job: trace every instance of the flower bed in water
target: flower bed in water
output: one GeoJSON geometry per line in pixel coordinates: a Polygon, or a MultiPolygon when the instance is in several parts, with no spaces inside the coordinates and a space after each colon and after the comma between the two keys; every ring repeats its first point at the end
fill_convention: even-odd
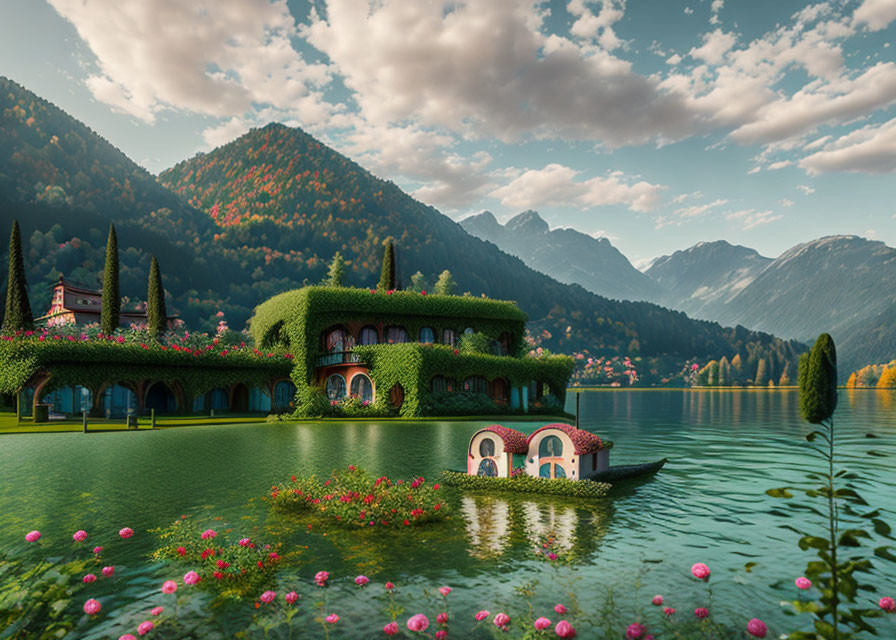
{"type": "Polygon", "coordinates": [[[522,473],[505,478],[469,475],[461,472],[447,470],[442,472],[442,481],[445,485],[457,487],[461,489],[475,491],[505,491],[521,493],[538,493],[562,496],[590,498],[599,498],[607,495],[611,488],[611,484],[586,480],[576,481],[564,478],[551,479],[530,476],[522,473]]]}

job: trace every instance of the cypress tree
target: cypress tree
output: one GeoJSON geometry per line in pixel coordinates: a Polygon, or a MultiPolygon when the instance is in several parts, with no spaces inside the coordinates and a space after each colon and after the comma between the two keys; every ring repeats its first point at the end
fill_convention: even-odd
{"type": "Polygon", "coordinates": [[[102,293],[101,323],[101,331],[107,335],[111,335],[120,325],[119,261],[117,237],[114,226],[110,223],[110,228],[106,251],[102,293]]]}
{"type": "Polygon", "coordinates": [[[167,330],[167,314],[163,284],[158,262],[155,256],[153,256],[151,262],[149,274],[147,298],[147,327],[151,334],[156,338],[160,337],[167,330]]]}
{"type": "Polygon", "coordinates": [[[383,291],[394,290],[396,286],[395,259],[394,252],[394,243],[390,240],[384,244],[384,254],[382,263],[381,276],[378,284],[377,289],[383,291]]]}
{"type": "Polygon", "coordinates": [[[22,251],[20,230],[17,220],[14,220],[10,236],[8,282],[3,331],[12,332],[31,328],[33,324],[33,317],[28,296],[27,284],[22,251]]]}
{"type": "Polygon", "coordinates": [[[756,375],[754,381],[754,386],[763,386],[767,385],[768,379],[768,368],[766,358],[760,358],[758,362],[756,375]]]}
{"type": "Polygon", "coordinates": [[[340,287],[344,286],[345,268],[345,262],[341,252],[337,251],[333,257],[328,271],[327,286],[334,287],[340,287]]]}
{"type": "Polygon", "coordinates": [[[808,366],[802,366],[805,356],[801,357],[799,374],[800,398],[800,408],[803,418],[812,424],[819,424],[832,417],[837,403],[837,375],[836,352],[833,340],[829,334],[825,333],[819,336],[808,356],[808,366]]]}

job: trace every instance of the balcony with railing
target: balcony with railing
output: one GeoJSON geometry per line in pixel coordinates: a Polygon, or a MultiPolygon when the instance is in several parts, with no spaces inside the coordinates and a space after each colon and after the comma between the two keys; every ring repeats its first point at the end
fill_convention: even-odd
{"type": "Polygon", "coordinates": [[[359,356],[350,350],[328,352],[320,355],[315,359],[315,367],[320,367],[336,365],[351,364],[356,364],[361,362],[359,356]]]}

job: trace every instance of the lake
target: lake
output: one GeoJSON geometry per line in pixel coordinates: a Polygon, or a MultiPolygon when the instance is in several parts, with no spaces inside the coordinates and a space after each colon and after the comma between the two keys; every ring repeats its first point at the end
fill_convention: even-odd
{"type": "MultiPolygon", "coordinates": [[[[574,590],[583,609],[596,611],[610,590],[632,621],[657,592],[684,615],[707,603],[706,586],[690,578],[689,567],[703,561],[712,567],[712,601],[716,618],[739,626],[755,615],[768,622],[772,637],[796,627],[777,603],[797,597],[793,584],[809,557],[796,548],[796,534],[779,526],[799,523],[768,513],[781,503],[765,495],[765,489],[797,482],[814,463],[803,436],[813,429],[799,418],[797,393],[792,390],[603,390],[582,392],[580,425],[614,442],[612,465],[669,458],[666,468],[655,479],[623,489],[604,501],[589,503],[541,498],[448,494],[453,516],[446,523],[414,532],[356,534],[334,530],[311,532],[272,512],[262,498],[272,485],[300,473],[322,473],[354,463],[375,474],[437,481],[440,469],[463,467],[468,439],[483,423],[455,422],[304,423],[175,428],[155,432],[11,435],[0,437],[0,552],[20,553],[26,531],[40,529],[47,544],[71,545],[71,534],[82,527],[92,535],[88,542],[107,545],[111,554],[126,552],[115,579],[89,586],[111,614],[92,621],[83,616],[71,638],[106,638],[132,630],[158,600],[161,581],[181,576],[183,570],[147,560],[157,540],[150,531],[186,514],[214,523],[215,517],[257,539],[282,541],[286,552],[277,590],[311,593],[311,576],[324,568],[343,584],[327,596],[342,618],[330,638],[359,637],[359,629],[374,636],[388,620],[380,584],[388,580],[400,586],[405,610],[399,622],[421,609],[433,619],[442,602],[433,587],[451,585],[452,637],[480,637],[470,631],[475,610],[513,610],[515,587],[536,580],[535,602],[554,618],[551,608],[574,590]],[[544,535],[553,533],[567,564],[554,566],[533,552],[544,535]],[[350,579],[363,572],[374,582],[339,610],[339,588],[356,590],[350,579]],[[114,533],[126,525],[138,532],[125,544],[114,533]]],[[[856,454],[846,464],[866,479],[865,495],[896,527],[896,391],[842,390],[835,418],[840,441],[856,454]],[[864,455],[870,447],[885,456],[864,455]]],[[[249,626],[256,611],[250,603],[228,603],[216,609],[214,623],[206,619],[202,637],[228,637],[249,626]]],[[[874,576],[884,595],[896,593],[896,578],[874,576]]],[[[884,637],[896,637],[893,615],[880,626],[884,637]]],[[[503,422],[529,433],[541,423],[503,422]]]]}

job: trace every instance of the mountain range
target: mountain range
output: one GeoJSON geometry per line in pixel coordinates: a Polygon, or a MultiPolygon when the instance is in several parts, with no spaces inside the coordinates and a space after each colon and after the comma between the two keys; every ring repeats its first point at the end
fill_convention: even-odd
{"type": "Polygon", "coordinates": [[[532,268],[492,243],[473,237],[458,224],[300,130],[273,123],[251,131],[228,144],[175,165],[154,178],[93,131],[10,79],[0,79],[0,221],[8,225],[14,216],[21,222],[33,306],[38,314],[49,305],[49,285],[62,274],[88,284],[98,283],[109,221],[119,228],[123,294],[138,300],[144,295],[150,255],[158,255],[170,304],[192,328],[211,329],[223,317],[236,330],[243,327],[254,306],[275,293],[323,279],[331,256],[338,250],[348,259],[348,283],[364,287],[376,283],[384,239],[393,238],[397,248],[399,280],[409,284],[411,274],[420,271],[432,282],[445,267],[451,270],[462,292],[514,300],[530,315],[530,328],[543,347],[557,352],[704,359],[741,354],[747,359],[765,359],[782,370],[803,348],[800,344],[739,327],[727,328],[649,303],[611,300],[575,284],[565,284],[532,268]]]}
{"type": "Polygon", "coordinates": [[[462,219],[461,224],[472,234],[492,242],[509,253],[520,256],[527,264],[564,282],[577,282],[594,293],[625,299],[645,300],[685,312],[692,317],[719,322],[723,325],[739,325],[808,343],[823,331],[831,333],[839,348],[842,374],[871,362],[887,362],[896,357],[896,250],[881,242],[848,235],[824,237],[797,245],[774,259],[760,255],[756,250],[724,241],[706,242],[655,259],[642,274],[605,238],[597,239],[576,231],[551,228],[535,211],[523,211],[503,225],[488,211],[462,219]]]}

